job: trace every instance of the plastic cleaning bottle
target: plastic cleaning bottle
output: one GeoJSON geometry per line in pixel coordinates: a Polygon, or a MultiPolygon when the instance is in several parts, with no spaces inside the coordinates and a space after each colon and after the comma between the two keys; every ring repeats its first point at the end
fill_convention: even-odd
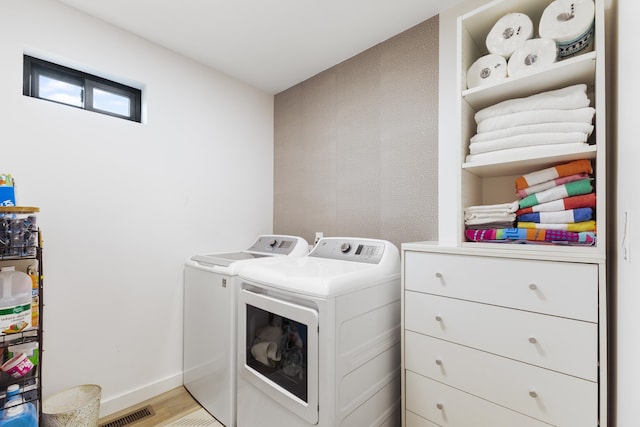
{"type": "Polygon", "coordinates": [[[27,328],[31,325],[32,286],[32,279],[25,273],[20,271],[16,271],[14,266],[9,266],[0,268],[0,332],[5,333],[12,333],[19,332],[27,328]]]}
{"type": "Polygon", "coordinates": [[[0,420],[0,427],[38,427],[38,421],[37,412],[33,403],[29,402],[25,402],[20,392],[19,386],[16,384],[12,384],[7,389],[5,403],[0,420]]]}
{"type": "Polygon", "coordinates": [[[32,312],[31,321],[31,326],[37,327],[39,323],[39,292],[38,277],[36,269],[33,265],[29,265],[27,269],[27,275],[31,278],[32,282],[32,299],[31,308],[32,312]]]}

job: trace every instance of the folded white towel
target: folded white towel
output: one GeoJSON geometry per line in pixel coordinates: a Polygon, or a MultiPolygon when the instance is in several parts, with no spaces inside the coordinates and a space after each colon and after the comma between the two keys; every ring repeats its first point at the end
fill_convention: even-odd
{"type": "Polygon", "coordinates": [[[481,133],[474,135],[470,140],[471,143],[487,141],[500,139],[518,135],[553,132],[583,132],[590,136],[593,132],[594,126],[588,123],[582,122],[552,122],[550,123],[540,123],[518,126],[481,133]]]}
{"type": "Polygon", "coordinates": [[[519,112],[489,118],[478,123],[477,128],[477,133],[481,133],[511,128],[523,125],[558,122],[582,122],[591,124],[596,110],[592,107],[586,107],[572,110],[561,110],[557,109],[539,110],[519,112]]]}
{"type": "Polygon", "coordinates": [[[478,154],[469,154],[466,158],[466,163],[492,163],[507,162],[516,160],[534,158],[541,155],[549,156],[563,154],[570,152],[588,151],[590,145],[585,143],[568,143],[564,144],[541,145],[515,148],[501,150],[478,154]]]}
{"type": "Polygon", "coordinates": [[[588,134],[580,132],[560,132],[556,133],[545,133],[518,135],[491,141],[487,141],[472,143],[469,148],[471,154],[478,154],[492,151],[529,146],[573,143],[583,143],[587,141],[588,134]]]}
{"type": "Polygon", "coordinates": [[[586,94],[586,84],[575,85],[556,90],[544,92],[522,98],[510,99],[480,110],[475,115],[476,124],[489,118],[523,111],[527,111],[551,109],[570,109],[583,108],[589,106],[590,101],[586,94]]]}
{"type": "Polygon", "coordinates": [[[489,214],[475,214],[465,215],[465,224],[469,225],[473,225],[484,224],[495,222],[511,222],[515,221],[516,217],[515,213],[489,214]]]}
{"type": "Polygon", "coordinates": [[[504,212],[508,213],[512,213],[516,212],[519,208],[519,203],[517,200],[512,202],[499,204],[469,206],[464,208],[465,214],[469,213],[488,213],[486,212],[497,213],[504,212]]]}

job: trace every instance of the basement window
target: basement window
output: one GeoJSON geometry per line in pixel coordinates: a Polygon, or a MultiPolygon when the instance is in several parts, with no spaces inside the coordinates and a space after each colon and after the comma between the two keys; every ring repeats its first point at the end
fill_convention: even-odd
{"type": "Polygon", "coordinates": [[[141,122],[141,90],[113,81],[80,71],[26,55],[24,55],[23,95],[51,101],[137,122],[141,122]]]}

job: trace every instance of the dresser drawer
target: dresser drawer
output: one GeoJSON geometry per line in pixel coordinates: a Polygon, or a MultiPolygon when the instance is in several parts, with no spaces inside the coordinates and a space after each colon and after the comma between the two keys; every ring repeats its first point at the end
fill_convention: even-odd
{"type": "Polygon", "coordinates": [[[597,381],[598,375],[598,326],[593,323],[535,313],[421,293],[407,291],[405,301],[405,329],[418,332],[438,338],[583,378],[588,380],[597,381]]]}
{"type": "Polygon", "coordinates": [[[547,424],[505,408],[407,370],[406,377],[407,399],[406,403],[407,411],[407,427],[430,427],[438,425],[448,427],[490,426],[495,427],[550,427],[547,424]],[[432,420],[434,424],[427,420],[432,420]]]}
{"type": "MultiPolygon", "coordinates": [[[[596,427],[598,422],[598,383],[584,380],[488,353],[409,331],[405,331],[405,369],[443,383],[544,422],[564,427],[596,427]]],[[[407,399],[413,398],[414,393],[407,390],[407,399]]]]}
{"type": "Polygon", "coordinates": [[[405,427],[439,427],[437,424],[433,423],[410,411],[405,411],[405,427]]]}
{"type": "Polygon", "coordinates": [[[481,302],[594,322],[598,322],[598,265],[590,264],[457,255],[405,251],[405,288],[409,290],[471,300],[481,302]]]}

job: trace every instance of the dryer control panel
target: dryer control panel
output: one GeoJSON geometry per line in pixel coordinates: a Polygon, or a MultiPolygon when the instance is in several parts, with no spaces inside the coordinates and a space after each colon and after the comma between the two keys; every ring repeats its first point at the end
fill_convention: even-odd
{"type": "Polygon", "coordinates": [[[321,238],[308,256],[349,261],[377,264],[380,263],[385,253],[385,248],[388,242],[380,240],[370,239],[346,238],[321,238]]]}
{"type": "Polygon", "coordinates": [[[297,252],[305,251],[298,255],[302,255],[306,254],[308,245],[305,239],[294,236],[272,235],[260,235],[248,250],[246,252],[272,255],[293,255],[297,252]]]}

